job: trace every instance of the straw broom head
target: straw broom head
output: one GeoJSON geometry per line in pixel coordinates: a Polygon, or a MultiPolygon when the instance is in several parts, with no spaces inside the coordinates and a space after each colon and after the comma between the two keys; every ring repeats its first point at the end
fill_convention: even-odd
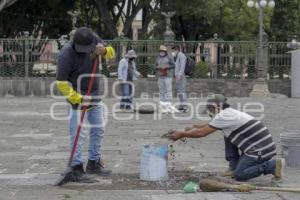
{"type": "Polygon", "coordinates": [[[232,190],[242,192],[248,192],[252,190],[255,190],[256,188],[255,186],[248,184],[242,184],[238,185],[234,184],[229,184],[215,180],[209,179],[203,179],[200,183],[200,189],[205,192],[216,192],[226,190],[232,190]]]}
{"type": "Polygon", "coordinates": [[[233,188],[226,184],[225,183],[210,179],[203,179],[202,181],[201,179],[200,185],[200,189],[205,192],[214,192],[221,191],[227,189],[233,189],[233,188]]]}

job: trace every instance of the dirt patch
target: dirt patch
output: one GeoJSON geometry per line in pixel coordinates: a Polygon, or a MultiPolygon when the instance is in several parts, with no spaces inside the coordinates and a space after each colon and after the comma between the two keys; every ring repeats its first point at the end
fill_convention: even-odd
{"type": "Polygon", "coordinates": [[[211,173],[199,173],[201,172],[195,173],[177,172],[173,172],[169,174],[169,181],[163,181],[165,180],[155,182],[145,181],[140,180],[138,174],[114,174],[107,178],[101,178],[100,182],[91,184],[81,184],[73,183],[67,184],[63,187],[70,189],[74,189],[78,190],[87,189],[110,190],[182,190],[185,184],[190,181],[199,182],[199,179],[211,176],[211,173]]]}

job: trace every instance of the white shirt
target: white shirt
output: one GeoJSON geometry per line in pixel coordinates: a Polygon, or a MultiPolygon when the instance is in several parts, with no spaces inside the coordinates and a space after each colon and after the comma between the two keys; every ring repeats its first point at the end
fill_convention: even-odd
{"type": "Polygon", "coordinates": [[[249,115],[249,114],[242,112],[232,108],[226,108],[216,115],[210,123],[209,121],[209,125],[215,128],[222,130],[226,137],[230,137],[228,136],[235,130],[248,122],[253,119],[254,119],[254,117],[249,115]]]}

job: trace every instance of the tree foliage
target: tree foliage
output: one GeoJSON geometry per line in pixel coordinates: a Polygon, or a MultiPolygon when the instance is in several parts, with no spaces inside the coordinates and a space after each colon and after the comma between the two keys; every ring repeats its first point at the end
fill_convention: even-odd
{"type": "Polygon", "coordinates": [[[282,41],[291,41],[292,38],[296,38],[300,39],[300,0],[276,0],[276,6],[274,10],[274,16],[272,17],[271,24],[271,28],[269,34],[272,38],[273,40],[282,41]]]}
{"type": "Polygon", "coordinates": [[[56,38],[63,34],[69,32],[71,28],[71,21],[69,16],[66,11],[72,7],[72,0],[42,0],[44,1],[36,0],[29,0],[25,1],[19,1],[7,8],[1,11],[0,16],[1,21],[0,32],[1,37],[14,37],[20,34],[24,31],[29,31],[32,36],[37,36],[39,32],[43,34],[44,37],[51,37],[56,38]]]}
{"type": "MultiPolygon", "coordinates": [[[[142,29],[140,38],[145,39],[151,38],[156,39],[163,39],[163,33],[165,29],[165,19],[160,12],[171,10],[176,10],[176,14],[172,19],[172,28],[175,33],[177,40],[206,40],[212,38],[215,32],[221,38],[225,40],[255,40],[258,33],[258,10],[255,8],[247,8],[247,0],[156,0],[46,0],[42,1],[36,0],[29,0],[25,1],[18,1],[9,7],[4,8],[0,13],[0,36],[5,37],[12,37],[25,30],[29,31],[35,34],[41,29],[44,37],[58,37],[69,32],[72,29],[71,18],[66,12],[72,10],[79,10],[81,14],[78,19],[77,26],[89,26],[105,39],[112,39],[118,37],[121,31],[126,37],[131,38],[132,34],[132,23],[137,14],[142,11],[142,29]]],[[[291,37],[299,36],[300,26],[300,0],[276,0],[276,6],[274,9],[264,8],[264,26],[266,31],[272,40],[285,41],[290,41],[291,37]]],[[[17,0],[5,0],[12,2],[17,0]]]]}

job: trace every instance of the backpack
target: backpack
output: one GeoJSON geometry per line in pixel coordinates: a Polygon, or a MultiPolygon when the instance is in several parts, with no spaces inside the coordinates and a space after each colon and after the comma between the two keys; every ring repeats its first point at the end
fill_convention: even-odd
{"type": "Polygon", "coordinates": [[[187,60],[186,58],[185,73],[186,75],[191,76],[193,75],[195,67],[195,63],[194,59],[193,59],[189,56],[186,55],[187,60]]]}

